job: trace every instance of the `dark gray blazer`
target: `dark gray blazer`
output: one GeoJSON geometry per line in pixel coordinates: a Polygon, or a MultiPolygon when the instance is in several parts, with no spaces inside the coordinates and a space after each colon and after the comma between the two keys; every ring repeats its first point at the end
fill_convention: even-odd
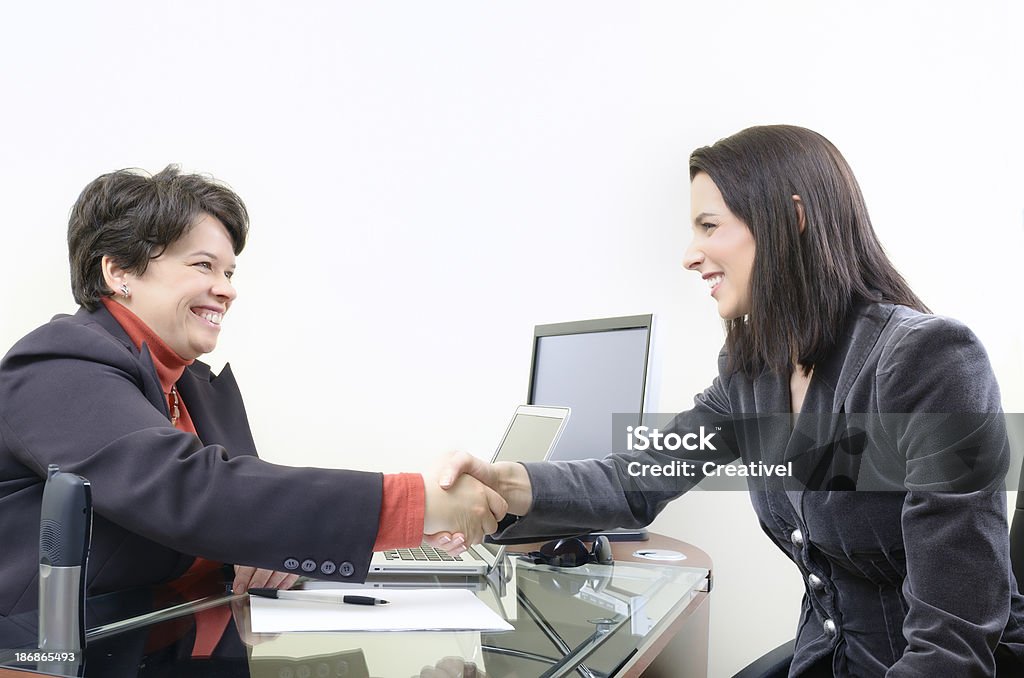
{"type": "Polygon", "coordinates": [[[87,581],[90,594],[167,581],[185,572],[195,556],[343,581],[363,581],[377,534],[383,476],[373,473],[278,466],[258,459],[240,393],[228,366],[217,376],[199,361],[188,367],[177,385],[200,437],[173,429],[148,348],[138,351],[115,319],[102,306],[98,311],[58,317],[18,341],[0,365],[0,617],[34,609],[37,604],[38,526],[43,483],[49,463],[90,480],[95,512],[87,581]]]}
{"type": "Polygon", "coordinates": [[[672,425],[676,431],[721,430],[715,452],[616,454],[602,460],[526,465],[535,492],[532,510],[501,536],[564,533],[614,525],[633,527],[648,524],[665,505],[701,479],[629,477],[628,462],[663,464],[681,458],[696,463],[742,461],[795,462],[794,478],[764,477],[747,479],[754,507],[764,532],[798,567],[806,583],[791,676],[829,655],[836,676],[975,676],[1024,674],[1024,603],[1010,572],[1005,494],[1001,490],[1008,462],[1008,449],[998,387],[983,347],[969,329],[955,321],[884,303],[858,306],[832,354],[815,368],[795,430],[790,427],[789,377],[768,375],[752,379],[728,371],[721,355],[719,376],[672,425]]]}

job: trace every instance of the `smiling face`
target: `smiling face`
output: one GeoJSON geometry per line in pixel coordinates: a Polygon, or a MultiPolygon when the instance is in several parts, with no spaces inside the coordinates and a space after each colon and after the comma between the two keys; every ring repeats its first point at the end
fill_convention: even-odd
{"type": "Polygon", "coordinates": [[[118,292],[114,299],[132,311],[183,359],[190,360],[213,350],[218,340],[223,317],[237,295],[231,281],[235,266],[233,243],[221,221],[204,213],[183,236],[169,245],[160,256],[152,259],[143,275],[130,274],[104,257],[104,275],[110,288],[118,292]],[[131,295],[126,299],[119,292],[122,282],[128,286],[131,295]]]}
{"type": "Polygon", "coordinates": [[[706,173],[698,172],[691,181],[691,219],[694,236],[684,255],[684,267],[698,273],[709,284],[711,296],[717,301],[720,317],[729,320],[736,319],[751,313],[751,282],[755,253],[755,240],[749,228],[728,209],[718,188],[706,173]]]}

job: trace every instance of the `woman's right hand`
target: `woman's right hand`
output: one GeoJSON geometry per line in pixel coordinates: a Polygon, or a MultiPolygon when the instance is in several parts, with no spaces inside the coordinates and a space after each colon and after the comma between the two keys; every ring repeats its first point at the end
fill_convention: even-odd
{"type": "Polygon", "coordinates": [[[436,474],[424,474],[425,491],[424,535],[447,533],[463,535],[465,546],[482,542],[484,536],[496,531],[498,523],[507,513],[507,502],[495,491],[471,476],[462,476],[443,489],[436,474]]]}
{"type": "MultiPolygon", "coordinates": [[[[524,515],[529,511],[533,501],[532,486],[527,472],[522,464],[511,462],[488,463],[472,455],[462,452],[453,452],[442,458],[438,465],[439,484],[441,488],[449,488],[463,476],[471,476],[495,491],[506,500],[508,513],[520,516],[524,515]]],[[[466,550],[464,534],[446,531],[425,535],[425,541],[430,545],[455,555],[466,550]]]]}
{"type": "Polygon", "coordinates": [[[533,500],[532,485],[525,466],[516,462],[505,462],[489,463],[464,452],[451,452],[440,461],[438,474],[441,488],[449,488],[461,475],[470,475],[497,492],[508,502],[508,512],[520,516],[526,515],[532,505],[533,500]]]}

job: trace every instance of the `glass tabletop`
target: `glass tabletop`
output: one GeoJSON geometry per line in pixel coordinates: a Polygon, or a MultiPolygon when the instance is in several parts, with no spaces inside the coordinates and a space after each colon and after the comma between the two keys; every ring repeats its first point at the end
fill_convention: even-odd
{"type": "MultiPolygon", "coordinates": [[[[0,667],[18,667],[55,675],[118,677],[157,676],[311,678],[428,676],[484,676],[560,676],[574,674],[586,677],[615,675],[633,656],[657,640],[707,583],[707,569],[632,562],[564,568],[536,565],[514,557],[485,577],[372,576],[364,586],[379,588],[467,588],[515,628],[508,632],[377,632],[260,634],[251,632],[248,596],[226,593],[224,578],[218,573],[153,589],[123,591],[90,598],[87,605],[87,647],[69,663],[24,653],[33,648],[30,614],[16,626],[0,627],[0,648],[23,648],[0,650],[0,667]]],[[[332,582],[304,581],[298,589],[340,588],[332,582]]]]}

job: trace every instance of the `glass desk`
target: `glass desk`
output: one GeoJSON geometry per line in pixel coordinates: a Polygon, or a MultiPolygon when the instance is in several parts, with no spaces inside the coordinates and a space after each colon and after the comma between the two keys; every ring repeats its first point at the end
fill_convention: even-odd
{"type": "MultiPolygon", "coordinates": [[[[463,632],[315,633],[253,634],[249,629],[248,596],[225,594],[225,581],[218,571],[201,579],[153,589],[119,592],[91,598],[87,608],[87,647],[76,664],[21,662],[9,649],[0,656],[0,678],[26,675],[10,669],[27,669],[48,674],[104,677],[169,676],[279,678],[401,677],[425,675],[442,677],[473,674],[464,666],[471,661],[480,676],[499,677],[636,675],[659,653],[706,598],[710,580],[710,569],[616,559],[615,565],[560,568],[531,564],[514,556],[487,578],[431,577],[371,577],[366,584],[382,589],[448,587],[468,588],[514,626],[515,631],[499,633],[463,632]],[[216,649],[206,657],[195,654],[197,627],[206,628],[218,617],[216,649]]],[[[707,605],[703,605],[703,637],[695,641],[703,646],[692,672],[674,671],[673,675],[706,675],[707,605]]],[[[0,634],[0,648],[33,648],[29,635],[17,643],[5,642],[0,634]]],[[[336,583],[309,581],[300,588],[338,588],[336,583]]],[[[637,544],[616,545],[626,559],[637,544]]]]}

